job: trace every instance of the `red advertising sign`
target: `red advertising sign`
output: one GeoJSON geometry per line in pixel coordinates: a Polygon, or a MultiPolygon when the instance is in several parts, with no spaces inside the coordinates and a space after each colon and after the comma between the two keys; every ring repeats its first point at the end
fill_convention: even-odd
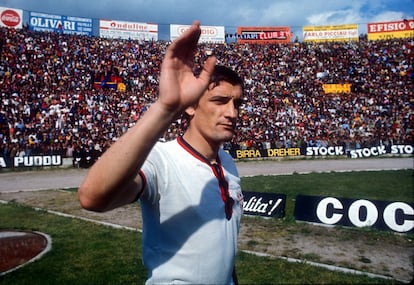
{"type": "Polygon", "coordinates": [[[289,27],[237,27],[237,43],[262,44],[269,44],[290,43],[292,34],[289,27]]]}
{"type": "Polygon", "coordinates": [[[408,19],[410,20],[404,19],[406,20],[387,22],[367,23],[368,40],[380,40],[396,38],[412,38],[414,35],[414,19],[408,19]]]}
{"type": "Polygon", "coordinates": [[[22,28],[22,10],[6,8],[0,7],[0,27],[17,28],[22,28]]]}

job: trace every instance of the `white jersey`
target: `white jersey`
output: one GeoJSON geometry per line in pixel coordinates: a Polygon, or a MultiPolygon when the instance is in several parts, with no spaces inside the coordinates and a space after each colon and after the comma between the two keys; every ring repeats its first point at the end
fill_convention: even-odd
{"type": "Polygon", "coordinates": [[[180,137],[176,140],[164,143],[157,143],[151,152],[141,170],[146,186],[140,198],[143,220],[143,263],[150,273],[146,284],[157,283],[179,284],[183,283],[194,284],[232,284],[232,272],[237,251],[237,240],[243,207],[243,198],[238,173],[231,156],[221,149],[219,153],[219,159],[221,163],[221,170],[228,184],[229,193],[234,201],[231,217],[226,218],[225,208],[219,181],[217,169],[180,137]]]}

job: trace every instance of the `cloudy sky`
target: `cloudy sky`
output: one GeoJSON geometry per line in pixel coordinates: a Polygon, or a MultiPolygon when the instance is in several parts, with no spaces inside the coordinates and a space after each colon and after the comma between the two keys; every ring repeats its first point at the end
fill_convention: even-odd
{"type": "Polygon", "coordinates": [[[359,33],[366,33],[366,24],[370,22],[377,22],[401,20],[414,18],[414,0],[255,0],[208,0],[204,1],[190,0],[69,0],[65,1],[51,0],[0,0],[0,6],[54,14],[102,19],[119,20],[159,24],[159,31],[171,24],[189,24],[195,19],[200,20],[202,25],[219,25],[225,27],[226,32],[234,32],[237,26],[289,26],[294,34],[301,35],[303,26],[316,25],[359,24],[359,33]]]}

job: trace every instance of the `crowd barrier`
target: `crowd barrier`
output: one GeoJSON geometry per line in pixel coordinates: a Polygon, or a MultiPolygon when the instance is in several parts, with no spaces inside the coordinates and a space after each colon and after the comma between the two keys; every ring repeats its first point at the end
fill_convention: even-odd
{"type": "MultiPolygon", "coordinates": [[[[342,146],[315,147],[297,148],[284,148],[262,149],[228,149],[226,150],[235,160],[254,159],[289,158],[324,157],[339,157],[352,159],[359,158],[367,158],[388,155],[396,156],[401,155],[414,155],[414,145],[391,145],[389,146],[376,146],[357,149],[346,149],[342,146]]],[[[94,157],[90,155],[84,156],[66,158],[61,155],[33,155],[35,156],[0,157],[0,168],[17,168],[40,167],[51,167],[60,166],[67,167],[88,168],[100,157],[94,157]]]]}

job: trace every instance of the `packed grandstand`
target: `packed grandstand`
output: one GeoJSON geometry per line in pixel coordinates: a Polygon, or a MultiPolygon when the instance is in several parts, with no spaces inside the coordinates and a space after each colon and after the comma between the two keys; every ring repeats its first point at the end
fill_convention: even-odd
{"type": "MultiPolygon", "coordinates": [[[[413,72],[413,38],[370,41],[361,37],[359,41],[314,43],[298,42],[283,44],[241,44],[236,42],[223,44],[201,43],[196,54],[196,68],[200,67],[207,57],[212,53],[216,55],[220,63],[231,67],[244,77],[245,83],[244,103],[241,107],[238,132],[232,141],[223,147],[232,152],[237,150],[297,149],[303,154],[307,147],[343,147],[345,153],[366,147],[401,145],[413,145],[414,123],[413,72]],[[351,84],[350,92],[326,92],[323,87],[329,84],[351,84]]],[[[160,64],[168,42],[113,39],[48,32],[37,32],[26,29],[13,29],[0,27],[0,153],[5,159],[35,155],[60,155],[64,157],[97,157],[134,124],[157,98],[160,64]]],[[[179,118],[160,139],[171,140],[183,133],[184,124],[179,118]]]]}

